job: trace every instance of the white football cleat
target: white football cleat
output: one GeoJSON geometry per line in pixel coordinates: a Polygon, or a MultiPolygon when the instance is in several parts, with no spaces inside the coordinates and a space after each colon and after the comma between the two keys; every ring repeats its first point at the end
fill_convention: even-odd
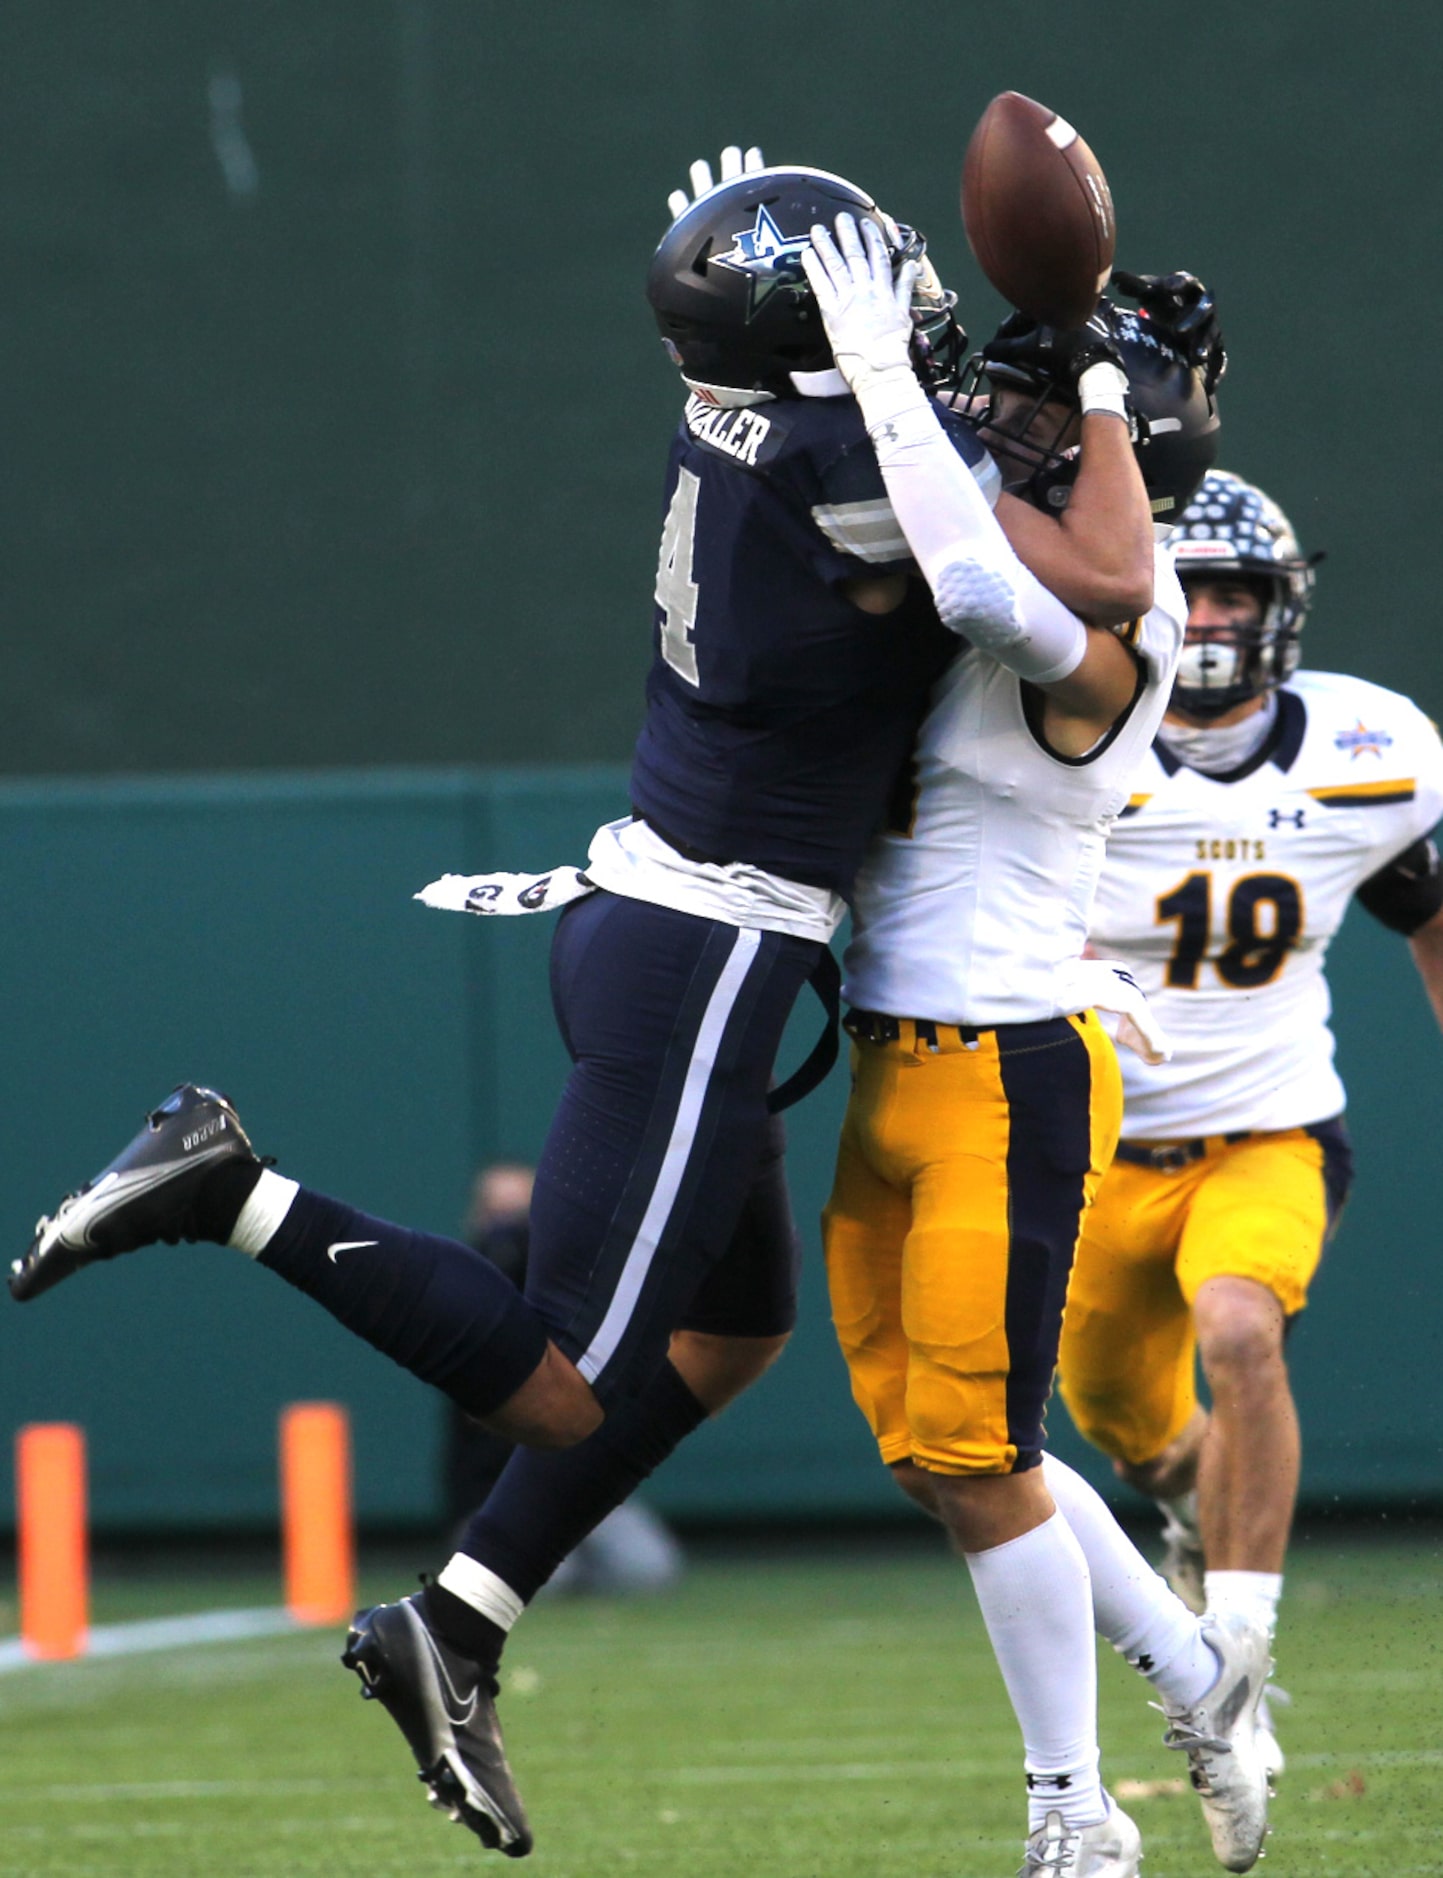
{"type": "Polygon", "coordinates": [[[1108,1794],[1106,1819],[1085,1827],[1068,1827],[1059,1811],[1048,1812],[1044,1824],[1029,1836],[1017,1878],[1138,1878],[1142,1853],[1139,1829],[1108,1794]]]}
{"type": "Polygon", "coordinates": [[[1166,1582],[1187,1607],[1198,1615],[1203,1614],[1206,1604],[1205,1579],[1205,1559],[1200,1532],[1196,1525],[1179,1517],[1172,1507],[1164,1507],[1164,1553],[1159,1569],[1166,1582]]]}
{"type": "Polygon", "coordinates": [[[1169,1724],[1163,1738],[1165,1747],[1186,1753],[1191,1783],[1200,1799],[1216,1857],[1226,1870],[1236,1873],[1250,1871],[1260,1855],[1267,1830],[1269,1778],[1257,1716],[1271,1666],[1269,1633],[1236,1613],[1205,1616],[1202,1634],[1221,1662],[1216,1684],[1197,1702],[1189,1706],[1164,1703],[1161,1708],[1169,1724]]]}
{"type": "Polygon", "coordinates": [[[1283,1708],[1290,1707],[1292,1699],[1287,1692],[1270,1682],[1265,1687],[1258,1711],[1257,1726],[1260,1748],[1271,1786],[1285,1770],[1285,1755],[1276,1735],[1272,1711],[1274,1707],[1283,1708]]]}

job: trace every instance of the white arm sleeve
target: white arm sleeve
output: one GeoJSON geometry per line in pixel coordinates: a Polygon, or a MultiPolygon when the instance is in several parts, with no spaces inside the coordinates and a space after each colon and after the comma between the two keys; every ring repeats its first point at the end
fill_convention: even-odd
{"type": "Polygon", "coordinates": [[[932,591],[942,622],[1021,677],[1037,684],[1054,683],[1068,676],[1081,663],[1087,644],[1085,624],[1033,576],[1014,553],[976,481],[947,438],[922,386],[909,370],[867,385],[859,400],[895,516],[932,591]]]}

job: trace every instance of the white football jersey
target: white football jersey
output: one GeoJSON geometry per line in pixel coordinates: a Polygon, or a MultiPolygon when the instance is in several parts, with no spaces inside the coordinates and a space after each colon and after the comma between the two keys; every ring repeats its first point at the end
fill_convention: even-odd
{"type": "Polygon", "coordinates": [[[1033,729],[1019,679],[978,649],[965,650],[939,682],[916,746],[911,792],[897,828],[874,839],[856,884],[853,936],[844,958],[844,995],[855,1008],[977,1027],[1051,1019],[1082,1008],[1073,979],[1085,941],[1108,831],[1135,788],[1134,778],[1161,721],[1185,631],[1186,605],[1170,557],[1161,547],[1156,558],[1154,607],[1130,632],[1144,672],[1144,683],[1127,717],[1085,758],[1067,759],[1048,752],[1033,729]]]}
{"type": "Polygon", "coordinates": [[[1404,696],[1350,676],[1300,671],[1278,695],[1278,717],[1262,748],[1226,781],[1194,771],[1154,745],[1111,837],[1091,926],[1096,951],[1128,961],[1173,1046],[1172,1061],[1155,1069],[1126,1058],[1124,1138],[1142,1140],[1306,1126],[1341,1112],[1346,1096],[1334,1067],[1324,955],[1357,887],[1433,827],[1443,812],[1443,751],[1435,726],[1404,696]]]}

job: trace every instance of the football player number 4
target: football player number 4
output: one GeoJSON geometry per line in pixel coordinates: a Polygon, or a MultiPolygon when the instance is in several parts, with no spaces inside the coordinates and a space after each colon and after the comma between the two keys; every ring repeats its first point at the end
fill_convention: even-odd
{"type": "Polygon", "coordinates": [[[683,467],[666,514],[661,541],[654,598],[661,611],[661,653],[668,664],[693,687],[700,684],[693,638],[700,590],[692,575],[697,504],[701,479],[683,467]]]}
{"type": "MultiPolygon", "coordinates": [[[[1241,989],[1255,989],[1273,980],[1298,940],[1303,924],[1303,897],[1298,882],[1279,874],[1258,874],[1238,879],[1229,893],[1226,914],[1226,942],[1211,955],[1211,963],[1224,984],[1241,989]]],[[[1177,935],[1164,980],[1169,987],[1197,989],[1201,965],[1208,959],[1212,922],[1213,880],[1211,873],[1195,871],[1155,903],[1158,923],[1176,923],[1177,935]]]]}

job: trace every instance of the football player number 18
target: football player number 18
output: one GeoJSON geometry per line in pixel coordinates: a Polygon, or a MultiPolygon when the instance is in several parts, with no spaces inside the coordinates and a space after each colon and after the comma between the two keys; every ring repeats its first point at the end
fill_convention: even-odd
{"type": "Polygon", "coordinates": [[[688,684],[700,685],[693,637],[698,605],[699,586],[692,576],[696,515],[700,478],[683,467],[666,514],[661,541],[654,598],[661,611],[661,652],[665,660],[688,684]]]}
{"type": "MultiPolygon", "coordinates": [[[[1239,879],[1229,892],[1226,916],[1227,941],[1210,959],[1222,983],[1238,989],[1255,989],[1273,980],[1298,940],[1303,927],[1303,898],[1298,882],[1279,874],[1256,874],[1239,879]]],[[[1213,879],[1209,872],[1194,872],[1156,902],[1157,923],[1176,923],[1177,937],[1166,971],[1166,984],[1172,988],[1197,989],[1201,965],[1207,957],[1212,927],[1213,879]]]]}

